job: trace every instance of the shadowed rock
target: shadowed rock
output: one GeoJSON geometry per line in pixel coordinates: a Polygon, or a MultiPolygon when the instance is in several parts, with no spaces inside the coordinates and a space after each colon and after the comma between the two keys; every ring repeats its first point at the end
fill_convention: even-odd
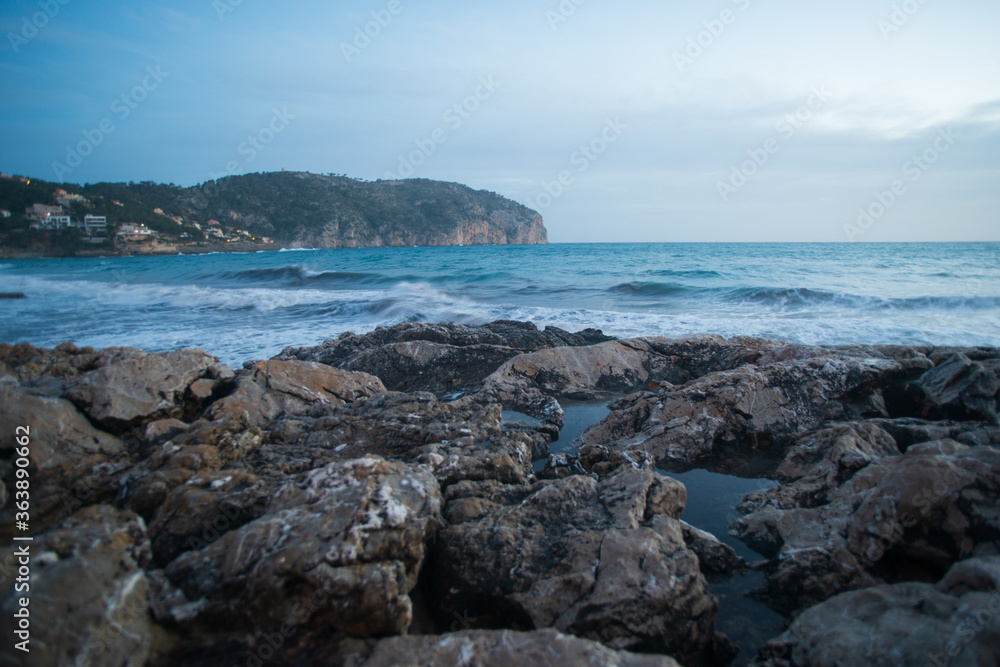
{"type": "Polygon", "coordinates": [[[316,624],[363,637],[406,632],[412,619],[412,604],[408,594],[415,585],[427,544],[438,528],[441,498],[435,479],[428,472],[373,457],[326,466],[290,480],[276,491],[267,514],[233,530],[200,551],[187,551],[164,570],[169,584],[158,590],[154,607],[159,620],[191,629],[206,627],[221,629],[281,627],[285,622],[298,626],[316,624]]]}
{"type": "Polygon", "coordinates": [[[579,347],[612,340],[599,331],[590,329],[574,334],[550,326],[540,332],[531,322],[497,321],[486,325],[404,323],[390,328],[380,327],[371,333],[359,336],[349,332],[313,348],[287,348],[275,359],[313,361],[348,370],[363,371],[378,376],[389,389],[400,391],[429,391],[441,396],[463,394],[478,388],[483,379],[507,361],[522,353],[549,348],[570,346],[579,347]]]}
{"type": "Polygon", "coordinates": [[[885,585],[839,595],[802,613],[787,631],[764,647],[753,664],[757,667],[833,667],[843,665],[877,665],[883,667],[907,667],[913,665],[972,667],[995,664],[1000,651],[1000,557],[970,559],[957,564],[935,585],[924,583],[885,585]]]}
{"type": "Polygon", "coordinates": [[[625,468],[602,480],[578,475],[528,486],[501,486],[493,482],[462,482],[447,489],[446,517],[452,525],[442,532],[435,559],[435,584],[443,611],[465,610],[488,627],[550,628],[603,642],[610,647],[672,654],[688,664],[699,664],[707,655],[726,654],[728,643],[712,631],[718,602],[708,594],[695,554],[686,548],[679,518],[687,498],[683,484],[648,471],[625,468]]]}
{"type": "Polygon", "coordinates": [[[12,590],[3,601],[0,629],[6,639],[0,647],[0,662],[30,667],[37,666],[86,664],[110,667],[144,664],[150,653],[154,634],[148,599],[148,580],[142,568],[149,566],[149,545],[142,520],[130,512],[121,512],[104,504],[79,511],[57,528],[37,537],[34,542],[16,545],[29,548],[31,567],[30,588],[19,593],[12,590]],[[27,596],[30,600],[30,652],[25,653],[14,649],[16,621],[13,614],[19,608],[18,599],[27,596]]]}
{"type": "Polygon", "coordinates": [[[764,597],[778,608],[791,611],[825,600],[837,593],[899,580],[935,581],[953,564],[963,559],[1000,553],[1000,518],[995,501],[1000,494],[1000,449],[989,447],[969,448],[951,440],[912,446],[903,456],[886,456],[871,463],[829,494],[829,502],[814,508],[779,509],[768,505],[736,521],[733,532],[750,546],[771,559],[764,597]]]}
{"type": "MultiPolygon", "coordinates": [[[[380,641],[367,654],[361,646],[357,647],[357,657],[348,660],[346,664],[361,667],[392,667],[409,664],[432,665],[475,665],[483,667],[506,667],[514,664],[523,667],[556,667],[562,665],[600,665],[604,667],[676,667],[677,663],[669,657],[644,655],[612,650],[598,643],[570,636],[551,630],[542,630],[531,632],[494,631],[476,630],[437,636],[392,638],[380,641]]],[[[358,644],[346,646],[345,652],[358,644]]]]}

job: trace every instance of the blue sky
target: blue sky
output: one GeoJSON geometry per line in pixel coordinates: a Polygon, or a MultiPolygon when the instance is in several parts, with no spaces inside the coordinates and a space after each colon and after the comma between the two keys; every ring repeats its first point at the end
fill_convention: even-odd
{"type": "Polygon", "coordinates": [[[1000,241],[1000,6],[995,0],[848,0],[838,3],[804,3],[787,0],[722,0],[700,3],[588,0],[474,3],[391,0],[274,3],[261,0],[183,0],[171,3],[64,0],[5,0],[0,11],[0,97],[0,171],[69,182],[152,180],[189,186],[229,172],[300,170],[372,179],[407,176],[455,181],[498,192],[542,212],[553,242],[632,241],[1000,241]]]}

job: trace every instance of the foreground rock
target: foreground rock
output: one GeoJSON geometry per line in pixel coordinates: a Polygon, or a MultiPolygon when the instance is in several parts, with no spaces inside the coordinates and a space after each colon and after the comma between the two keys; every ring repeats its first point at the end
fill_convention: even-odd
{"type": "MultiPolygon", "coordinates": [[[[83,635],[103,632],[109,664],[212,664],[245,650],[278,664],[358,664],[475,656],[482,661],[595,660],[610,664],[646,664],[621,649],[668,654],[687,665],[727,664],[733,647],[713,629],[718,603],[707,591],[705,574],[723,576],[744,565],[732,549],[679,519],[687,496],[683,486],[653,471],[655,463],[679,470],[701,465],[729,473],[773,477],[783,485],[745,497],[737,534],[766,556],[764,599],[786,613],[893,586],[879,601],[887,619],[925,613],[897,586],[930,586],[952,569],[1000,555],[1000,431],[996,411],[1000,357],[995,350],[900,347],[818,348],[745,338],[607,340],[600,332],[539,331],[531,324],[499,322],[484,326],[406,325],[339,339],[234,372],[199,350],[152,355],[136,350],[0,346],[0,476],[0,526],[14,526],[14,428],[31,414],[32,533],[49,555],[39,556],[53,605],[65,599],[82,612],[64,637],[51,637],[56,662],[91,656],[83,635]],[[608,418],[585,433],[575,455],[555,454],[537,476],[531,462],[545,457],[563,419],[559,400],[602,397],[625,394],[608,418]],[[543,423],[505,424],[500,408],[525,410],[543,423]],[[139,604],[134,630],[114,614],[126,601],[139,604]],[[97,571],[78,599],[58,588],[97,571]],[[112,637],[101,617],[126,629],[112,637]],[[543,640],[557,648],[541,654],[543,640]]],[[[800,635],[779,644],[814,656],[800,635]]],[[[966,594],[954,585],[945,592],[963,609],[966,594]]],[[[843,647],[843,661],[855,661],[854,647],[843,647]]]]}
{"type": "Polygon", "coordinates": [[[751,339],[734,339],[719,347],[743,347],[744,356],[730,355],[723,360],[743,364],[710,372],[678,386],[667,381],[657,391],[635,394],[614,404],[612,415],[583,435],[583,442],[608,444],[623,450],[642,450],[653,455],[661,466],[682,471],[699,465],[747,476],[770,474],[783,456],[791,438],[837,421],[944,416],[995,420],[1000,357],[994,350],[936,351],[932,348],[824,348],[779,344],[751,339]]]}
{"type": "Polygon", "coordinates": [[[936,581],[952,564],[970,557],[1000,554],[1000,514],[996,511],[1000,488],[1000,449],[993,447],[967,447],[951,440],[910,447],[905,455],[884,457],[874,461],[831,493],[827,503],[813,508],[779,509],[769,505],[740,519],[734,527],[735,534],[770,559],[765,595],[773,605],[789,611],[809,606],[841,592],[901,580],[936,581]]]}
{"type": "Polygon", "coordinates": [[[509,432],[502,428],[500,406],[478,404],[467,400],[445,403],[428,393],[407,394],[388,392],[344,406],[315,411],[312,418],[282,420],[269,431],[266,443],[248,459],[248,464],[262,476],[276,470],[284,474],[310,469],[330,461],[345,460],[376,454],[386,458],[428,465],[443,486],[462,480],[492,480],[520,484],[530,475],[533,449],[548,449],[546,436],[522,431],[509,432]]]}
{"type": "Polygon", "coordinates": [[[189,667],[215,667],[221,664],[254,665],[258,662],[279,667],[396,667],[402,665],[472,665],[484,667],[505,667],[512,665],[527,667],[553,667],[559,665],[591,665],[605,667],[677,667],[678,663],[666,656],[639,654],[613,650],[599,643],[548,630],[521,632],[506,630],[465,630],[441,635],[415,635],[365,640],[341,638],[332,642],[329,636],[275,633],[246,642],[222,642],[211,644],[186,645],[171,656],[150,663],[155,667],[173,667],[179,663],[189,667]]]}
{"type": "MultiPolygon", "coordinates": [[[[0,450],[7,453],[0,465],[4,479],[13,482],[13,436],[18,425],[30,428],[32,472],[32,529],[38,531],[55,524],[83,506],[113,501],[118,493],[117,483],[132,461],[120,436],[143,423],[160,418],[190,415],[198,412],[233,375],[231,370],[200,350],[182,350],[155,356],[132,348],[111,348],[101,351],[65,344],[53,350],[39,350],[29,345],[0,345],[0,427],[4,428],[0,450]]],[[[13,521],[2,521],[4,535],[13,521]]]]}
{"type": "Polygon", "coordinates": [[[609,647],[671,654],[690,665],[730,660],[728,642],[713,633],[717,602],[708,592],[696,555],[686,547],[680,517],[687,496],[681,483],[649,471],[624,468],[604,479],[578,475],[528,486],[501,485],[494,482],[464,482],[448,488],[446,517],[451,525],[442,532],[435,558],[441,609],[477,617],[486,627],[512,623],[521,628],[550,628],[603,642],[609,647]]]}
{"type": "Polygon", "coordinates": [[[205,416],[210,420],[228,419],[246,411],[250,426],[261,426],[272,422],[279,417],[303,416],[316,405],[344,405],[362,397],[371,396],[385,391],[385,387],[379,379],[368,374],[347,372],[317,363],[277,361],[258,362],[246,373],[241,373],[235,382],[235,388],[230,394],[213,404],[205,416]]]}
{"type": "Polygon", "coordinates": [[[768,644],[753,663],[758,667],[833,667],[841,665],[877,665],[883,667],[903,667],[913,665],[931,665],[937,667],[977,667],[995,664],[1000,651],[1000,557],[967,559],[951,568],[939,584],[909,583],[881,586],[839,595],[802,613],[785,633],[768,644]]]}
{"type": "Polygon", "coordinates": [[[406,632],[412,619],[412,604],[407,594],[415,587],[427,543],[438,528],[441,500],[436,482],[429,473],[371,457],[317,469],[279,489],[266,515],[230,532],[202,550],[186,552],[166,567],[165,574],[171,585],[162,587],[154,604],[158,619],[168,623],[216,628],[278,628],[292,620],[298,625],[316,624],[362,637],[406,632]]]}
{"type": "Polygon", "coordinates": [[[0,628],[6,640],[0,648],[0,660],[5,664],[35,666],[87,664],[97,666],[142,665],[150,655],[154,633],[148,598],[148,581],[143,568],[149,565],[149,545],[142,520],[133,514],[99,504],[76,513],[58,528],[31,543],[18,543],[18,547],[29,549],[31,567],[30,588],[19,593],[11,590],[3,601],[0,628]],[[27,645],[28,653],[15,649],[17,620],[13,615],[21,608],[17,600],[24,596],[29,598],[30,641],[27,645]]]}
{"type": "Polygon", "coordinates": [[[555,665],[600,665],[604,667],[676,667],[677,663],[669,657],[642,655],[609,649],[601,644],[569,636],[550,630],[541,630],[536,632],[522,633],[507,631],[469,631],[440,636],[392,638],[379,642],[368,656],[345,660],[345,664],[360,667],[394,667],[407,664],[434,665],[479,665],[483,667],[505,667],[512,665],[527,667],[547,667],[555,665]]]}

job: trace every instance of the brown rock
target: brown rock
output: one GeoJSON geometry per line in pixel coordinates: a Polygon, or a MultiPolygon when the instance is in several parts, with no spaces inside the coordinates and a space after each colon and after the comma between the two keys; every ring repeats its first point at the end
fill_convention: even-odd
{"type": "Polygon", "coordinates": [[[385,391],[385,387],[379,379],[364,373],[347,372],[317,363],[298,361],[265,361],[256,363],[250,371],[238,376],[234,393],[211,405],[205,417],[210,420],[221,420],[237,416],[246,411],[251,426],[261,426],[280,417],[303,416],[315,405],[340,405],[385,391]]]}
{"type": "Polygon", "coordinates": [[[965,558],[1000,554],[1000,515],[995,508],[1000,486],[1000,450],[990,447],[968,448],[957,443],[944,442],[913,446],[902,456],[884,457],[871,463],[831,493],[829,503],[814,508],[778,509],[768,506],[738,520],[733,531],[751,547],[771,558],[764,597],[778,608],[793,611],[819,602],[841,592],[902,580],[935,581],[953,564],[965,558]]]}
{"type": "Polygon", "coordinates": [[[576,476],[519,487],[498,485],[494,482],[461,483],[448,488],[446,513],[452,525],[441,533],[436,559],[435,588],[441,595],[440,606],[447,613],[460,611],[477,618],[483,627],[550,628],[603,642],[610,647],[668,653],[692,664],[726,643],[712,633],[717,605],[698,570],[698,559],[685,547],[679,517],[686,497],[680,483],[648,471],[625,469],[600,481],[588,476],[576,476]]]}
{"type": "Polygon", "coordinates": [[[133,427],[149,421],[166,418],[180,418],[201,409],[202,405],[188,390],[198,380],[209,379],[221,384],[233,376],[232,370],[201,350],[182,350],[159,354],[150,354],[130,348],[110,348],[101,352],[96,362],[98,367],[85,373],[70,383],[65,395],[95,422],[113,433],[123,433],[133,427]]]}
{"type": "Polygon", "coordinates": [[[762,367],[747,365],[734,370],[712,373],[678,388],[657,394],[640,394],[613,404],[614,411],[602,422],[588,429],[581,438],[584,443],[603,443],[625,451],[643,451],[653,455],[661,466],[682,470],[709,465],[727,472],[750,475],[770,471],[775,447],[790,436],[820,427],[825,422],[848,415],[848,405],[876,391],[879,386],[892,382],[904,370],[898,362],[882,359],[856,359],[824,354],[805,359],[778,362],[762,367]],[[753,459],[759,459],[765,470],[751,470],[753,459]]]}
{"type": "Polygon", "coordinates": [[[290,480],[276,492],[266,515],[229,532],[200,551],[186,551],[164,570],[174,589],[158,590],[154,607],[161,621],[178,624],[190,631],[199,629],[232,630],[278,627],[287,622],[296,628],[308,625],[342,631],[361,637],[405,632],[412,620],[412,603],[407,593],[415,586],[427,543],[437,530],[442,500],[435,480],[428,472],[370,457],[326,466],[290,480]]]}
{"type": "MultiPolygon", "coordinates": [[[[33,530],[40,531],[52,526],[87,504],[112,501],[117,494],[118,479],[130,462],[121,441],[109,434],[98,430],[70,403],[62,399],[30,395],[21,387],[0,387],[0,471],[8,492],[14,491],[15,434],[24,434],[16,427],[28,427],[28,433],[31,482],[31,523],[33,530]]],[[[8,506],[0,516],[0,536],[9,536],[13,528],[13,506],[8,506]]]]}
{"type": "Polygon", "coordinates": [[[230,530],[235,529],[260,516],[266,511],[274,489],[256,476],[236,471],[207,471],[195,475],[168,493],[162,505],[156,510],[149,528],[154,560],[160,566],[166,565],[184,551],[198,550],[213,542],[230,530]]]}
{"type": "Polygon", "coordinates": [[[919,409],[922,417],[967,420],[983,420],[998,424],[997,407],[997,397],[1000,386],[999,368],[991,370],[982,363],[971,361],[965,354],[957,353],[927,372],[915,383],[914,391],[921,393],[919,409]]]}
{"type": "Polygon", "coordinates": [[[142,520],[128,512],[121,512],[104,504],[87,508],[74,515],[61,526],[19,546],[29,548],[31,558],[30,605],[30,653],[14,649],[15,611],[20,608],[18,600],[22,595],[12,590],[3,602],[0,629],[6,639],[0,646],[0,662],[28,666],[89,664],[112,667],[143,664],[149,655],[153,632],[148,606],[148,583],[142,568],[148,564],[149,548],[142,520]]]}
{"type": "Polygon", "coordinates": [[[753,664],[759,667],[833,667],[843,665],[876,665],[884,667],[907,667],[911,665],[930,665],[956,667],[978,667],[995,663],[1000,652],[1000,557],[970,559],[956,564],[936,586],[925,583],[907,583],[881,586],[839,595],[802,613],[784,634],[768,643],[753,664]]]}
{"type": "Polygon", "coordinates": [[[249,463],[262,477],[269,470],[278,470],[288,473],[300,472],[338,460],[347,460],[371,454],[386,458],[428,465],[443,486],[464,479],[495,479],[512,483],[522,483],[531,472],[533,441],[525,432],[505,432],[501,425],[500,407],[496,405],[480,405],[467,400],[449,403],[440,402],[431,393],[403,394],[388,392],[347,405],[329,408],[324,415],[313,420],[304,419],[280,426],[270,432],[272,443],[262,446],[249,463]]]}

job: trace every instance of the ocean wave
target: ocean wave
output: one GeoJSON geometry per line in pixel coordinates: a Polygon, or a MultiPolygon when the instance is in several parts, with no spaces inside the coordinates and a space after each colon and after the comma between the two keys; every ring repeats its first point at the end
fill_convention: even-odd
{"type": "Polygon", "coordinates": [[[667,296],[682,295],[688,293],[693,293],[704,289],[675,283],[645,282],[629,282],[616,285],[608,289],[609,292],[621,294],[641,296],[667,296]]]}
{"type": "Polygon", "coordinates": [[[983,310],[1000,308],[1000,297],[992,296],[937,296],[885,297],[819,290],[807,288],[742,288],[729,291],[726,301],[738,303],[752,302],[781,309],[802,309],[818,306],[834,306],[860,310],[983,310]]]}
{"type": "Polygon", "coordinates": [[[288,285],[297,286],[307,283],[335,282],[365,284],[387,283],[395,280],[390,277],[375,273],[327,271],[316,271],[300,266],[285,266],[283,267],[253,269],[221,273],[219,277],[223,279],[239,282],[259,283],[264,282],[283,282],[288,285]]]}
{"type": "Polygon", "coordinates": [[[644,273],[651,276],[666,277],[691,278],[724,278],[725,274],[715,270],[699,269],[684,270],[680,269],[662,269],[658,270],[650,270],[644,273]]]}

